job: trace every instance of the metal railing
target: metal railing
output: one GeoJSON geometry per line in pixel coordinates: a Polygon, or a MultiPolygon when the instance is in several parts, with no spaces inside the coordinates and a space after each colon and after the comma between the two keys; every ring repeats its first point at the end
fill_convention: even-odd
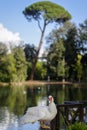
{"type": "Polygon", "coordinates": [[[57,104],[57,115],[54,120],[52,120],[50,128],[50,130],[66,130],[69,125],[75,123],[76,121],[81,122],[86,122],[87,120],[86,121],[87,115],[87,101],[81,101],[77,102],[73,101],[68,101],[64,102],[64,104],[57,104]]]}

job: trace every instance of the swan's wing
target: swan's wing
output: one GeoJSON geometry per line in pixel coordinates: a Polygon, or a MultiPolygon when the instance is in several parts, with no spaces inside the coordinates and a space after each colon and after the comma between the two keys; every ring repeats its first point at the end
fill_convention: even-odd
{"type": "Polygon", "coordinates": [[[25,115],[21,118],[21,123],[23,124],[31,122],[34,122],[38,120],[45,120],[50,116],[49,107],[48,106],[45,106],[41,107],[32,107],[27,109],[29,110],[27,110],[25,115]]]}

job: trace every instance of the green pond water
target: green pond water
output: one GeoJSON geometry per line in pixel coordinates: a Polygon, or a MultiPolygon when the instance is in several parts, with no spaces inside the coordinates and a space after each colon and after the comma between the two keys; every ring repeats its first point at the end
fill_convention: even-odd
{"type": "Polygon", "coordinates": [[[54,98],[56,104],[63,104],[65,100],[66,101],[78,101],[87,100],[87,84],[78,86],[68,85],[47,85],[34,87],[18,86],[12,86],[4,87],[0,86],[0,130],[39,130],[39,122],[37,122],[33,124],[28,124],[20,126],[19,124],[19,120],[21,116],[25,113],[28,107],[38,106],[43,105],[47,105],[47,99],[48,95],[52,95],[54,98]]]}

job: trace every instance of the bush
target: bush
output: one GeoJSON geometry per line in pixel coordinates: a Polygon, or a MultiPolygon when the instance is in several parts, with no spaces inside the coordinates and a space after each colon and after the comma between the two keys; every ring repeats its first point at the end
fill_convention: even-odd
{"type": "Polygon", "coordinates": [[[68,130],[87,130],[87,125],[83,122],[77,122],[73,124],[68,127],[68,130]]]}

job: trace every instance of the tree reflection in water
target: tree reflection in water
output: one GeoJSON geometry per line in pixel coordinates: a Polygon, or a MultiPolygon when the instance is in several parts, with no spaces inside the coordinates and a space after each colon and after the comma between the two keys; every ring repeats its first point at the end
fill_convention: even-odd
{"type": "Polygon", "coordinates": [[[15,115],[12,113],[10,113],[7,107],[1,107],[0,110],[0,130],[7,130],[10,125],[10,127],[14,126],[14,128],[18,128],[18,121],[16,120],[18,120],[16,115],[15,115]]]}
{"type": "Polygon", "coordinates": [[[24,113],[24,111],[26,107],[27,103],[26,90],[24,86],[13,86],[15,87],[11,86],[9,92],[9,94],[7,100],[7,105],[10,112],[12,112],[18,116],[19,116],[24,113]]]}

